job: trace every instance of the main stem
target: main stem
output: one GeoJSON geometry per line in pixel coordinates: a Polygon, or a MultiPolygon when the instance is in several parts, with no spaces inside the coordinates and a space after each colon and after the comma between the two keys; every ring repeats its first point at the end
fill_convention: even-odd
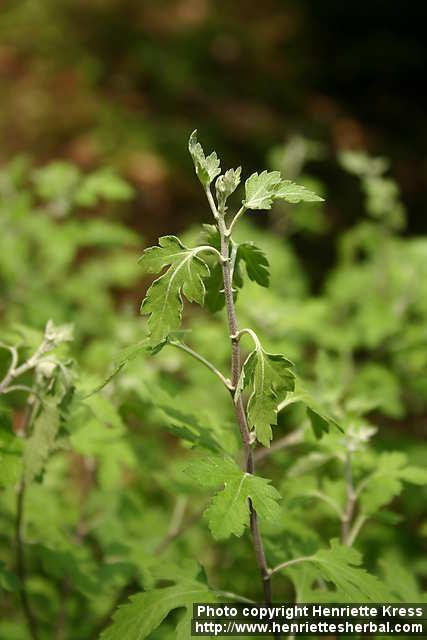
{"type": "MultiPolygon", "coordinates": [[[[233,388],[237,387],[241,369],[241,356],[238,335],[238,327],[233,295],[231,270],[230,266],[229,243],[223,218],[219,216],[218,223],[221,241],[222,268],[224,285],[224,290],[231,343],[232,356],[231,363],[231,380],[233,388]]],[[[249,499],[250,513],[250,524],[255,554],[262,581],[264,597],[264,601],[267,605],[272,603],[271,579],[266,560],[262,538],[260,533],[257,513],[249,499]]],[[[235,412],[241,435],[245,458],[245,468],[247,473],[254,474],[254,458],[250,441],[250,435],[244,405],[240,396],[235,406],[235,412]]]]}

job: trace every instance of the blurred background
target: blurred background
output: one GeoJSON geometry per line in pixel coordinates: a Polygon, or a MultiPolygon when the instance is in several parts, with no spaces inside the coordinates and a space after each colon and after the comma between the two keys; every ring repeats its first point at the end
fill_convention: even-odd
{"type": "MultiPolygon", "coordinates": [[[[427,379],[427,252],[425,198],[427,182],[426,7],[420,3],[336,0],[2,0],[0,12],[0,306],[0,372],[7,373],[13,344],[23,360],[39,346],[47,322],[74,324],[74,342],[62,346],[57,358],[75,395],[28,487],[25,516],[29,593],[46,638],[95,638],[119,602],[164,575],[155,565],[156,553],[177,564],[192,558],[202,563],[212,583],[255,599],[259,597],[248,538],[214,544],[199,514],[206,500],[181,474],[195,443],[238,456],[239,445],[231,406],[206,372],[180,352],[165,348],[156,358],[134,357],[98,395],[88,396],[113,370],[121,350],[141,341],[147,329],[137,310],[150,281],[136,262],[142,251],[164,234],[178,234],[188,245],[200,239],[200,223],[212,222],[187,149],[188,136],[196,127],[205,152],[216,150],[225,169],[242,165],[244,179],[256,170],[273,169],[325,197],[325,203],[275,204],[271,212],[249,212],[237,227],[237,241],[254,240],[271,261],[271,287],[266,289],[249,280],[236,302],[241,325],[254,327],[267,351],[290,357],[318,400],[345,428],[347,441],[335,432],[315,442],[302,405],[281,411],[274,438],[298,433],[291,447],[260,458],[260,468],[285,497],[281,522],[267,530],[270,563],[313,552],[340,535],[340,524],[326,502],[344,503],[343,452],[354,446],[354,477],[375,479],[359,509],[363,520],[356,543],[368,567],[385,581],[398,601],[421,602],[427,583],[426,459],[427,379]],[[190,526],[177,541],[168,534],[172,513],[190,526]],[[317,500],[320,488],[328,501],[317,500]]],[[[27,396],[21,391],[3,395],[0,410],[1,507],[0,512],[0,586],[10,591],[3,605],[0,638],[23,640],[22,612],[8,571],[16,571],[10,551],[15,542],[16,485],[22,474],[19,443],[26,419],[27,396]]],[[[186,305],[183,327],[191,344],[225,372],[230,363],[222,310],[186,305]]],[[[279,581],[276,599],[292,599],[296,591],[285,577],[279,581]]],[[[170,626],[152,636],[153,640],[170,640],[170,626]]]]}
{"type": "Polygon", "coordinates": [[[269,0],[261,3],[250,0],[231,2],[204,0],[19,0],[3,0],[0,17],[0,162],[4,162],[23,150],[39,164],[53,158],[67,158],[85,170],[107,163],[117,167],[135,186],[138,194],[128,213],[128,223],[151,239],[166,231],[181,229],[200,217],[201,198],[193,177],[185,142],[190,131],[197,127],[206,146],[215,148],[228,166],[243,162],[246,173],[265,165],[269,151],[297,134],[322,143],[325,158],[309,158],[311,172],[322,179],[328,188],[328,218],[331,228],[327,238],[312,240],[311,252],[325,246],[328,251],[334,235],[360,215],[360,197],[353,182],[337,171],[333,152],[344,149],[363,149],[388,156],[409,215],[408,232],[425,231],[424,196],[427,179],[427,118],[424,90],[426,51],[424,27],[427,12],[421,3],[410,7],[403,0],[362,2],[269,0]]]}

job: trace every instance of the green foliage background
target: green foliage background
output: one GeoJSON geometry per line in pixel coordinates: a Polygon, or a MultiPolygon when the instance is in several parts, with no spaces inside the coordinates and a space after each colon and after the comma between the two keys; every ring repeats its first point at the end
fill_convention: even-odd
{"type": "MultiPolygon", "coordinates": [[[[168,2],[29,0],[5,3],[0,19],[1,128],[0,213],[0,278],[1,380],[7,373],[15,347],[22,365],[46,338],[46,322],[54,321],[47,360],[24,373],[15,383],[37,389],[44,402],[28,404],[28,390],[19,388],[0,397],[0,639],[32,638],[23,611],[16,528],[17,500],[22,473],[27,484],[21,526],[28,595],[40,638],[94,639],[108,625],[113,609],[138,593],[104,637],[125,639],[120,620],[129,619],[141,630],[140,611],[156,611],[143,632],[153,640],[188,637],[188,605],[193,600],[224,599],[227,591],[259,601],[260,591],[249,535],[213,540],[202,512],[215,487],[199,486],[199,450],[239,459],[240,444],[230,401],[213,374],[180,351],[168,347],[152,358],[142,349],[148,326],[137,310],[151,280],[138,264],[142,250],[166,233],[178,233],[188,247],[202,240],[201,223],[213,223],[185,147],[188,135],[197,125],[207,149],[215,148],[226,167],[242,164],[244,174],[272,169],[325,197],[325,203],[275,203],[271,212],[247,212],[235,230],[238,242],[253,241],[269,257],[271,282],[268,288],[246,276],[236,304],[241,325],[254,328],[268,353],[285,353],[310,391],[314,409],[332,416],[341,427],[317,439],[301,402],[284,404],[273,431],[275,440],[291,435],[291,445],[270,453],[259,447],[258,471],[282,496],[272,518],[262,523],[271,566],[305,555],[311,561],[274,576],[275,600],[364,600],[372,595],[408,602],[425,602],[427,515],[426,511],[427,309],[427,243],[424,236],[425,119],[414,97],[425,54],[413,15],[409,25],[396,8],[373,6],[362,16],[356,5],[328,2],[217,3],[187,0],[168,2]],[[363,484],[354,519],[360,518],[360,529],[350,550],[338,545],[345,498],[345,458],[352,449],[354,481],[363,484]],[[373,582],[358,573],[361,559],[373,582]],[[158,608],[170,596],[171,607],[158,608]]],[[[229,368],[229,344],[219,299],[207,301],[214,314],[186,303],[183,338],[224,372],[229,368]]]]}

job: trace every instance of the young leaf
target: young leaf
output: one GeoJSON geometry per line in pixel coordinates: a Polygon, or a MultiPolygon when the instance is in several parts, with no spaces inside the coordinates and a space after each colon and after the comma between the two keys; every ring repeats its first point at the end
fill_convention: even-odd
{"type": "Polygon", "coordinates": [[[267,172],[265,169],[261,174],[254,173],[246,180],[245,187],[245,200],[242,202],[247,209],[271,209],[275,194],[281,181],[280,171],[267,172]]]}
{"type": "Polygon", "coordinates": [[[274,199],[283,199],[290,203],[298,203],[302,201],[307,202],[317,202],[324,201],[324,199],[305,187],[301,185],[296,184],[289,180],[282,180],[279,185],[274,194],[274,199]]]}
{"type": "Polygon", "coordinates": [[[268,447],[272,438],[271,425],[277,425],[277,417],[278,405],[288,391],[294,390],[294,375],[290,369],[293,364],[282,355],[268,353],[258,344],[245,361],[236,394],[236,400],[245,386],[252,386],[252,391],[248,403],[247,412],[250,427],[255,428],[256,436],[259,442],[268,447]]]}
{"type": "Polygon", "coordinates": [[[219,211],[226,212],[226,202],[228,198],[236,189],[240,182],[241,170],[241,166],[236,169],[230,169],[226,171],[224,175],[219,176],[216,181],[216,192],[219,211]]]}
{"type": "Polygon", "coordinates": [[[206,188],[209,186],[216,176],[220,174],[220,162],[215,151],[208,156],[206,158],[203,149],[197,138],[197,130],[194,130],[189,139],[188,148],[193,160],[197,175],[202,185],[206,188]]]}
{"type": "Polygon", "coordinates": [[[169,266],[166,272],[152,283],[141,305],[141,313],[151,315],[148,322],[150,333],[150,343],[154,345],[159,344],[173,331],[179,328],[181,322],[183,306],[182,293],[189,301],[204,304],[205,288],[203,281],[210,273],[208,265],[197,254],[199,248],[191,249],[185,247],[176,236],[165,236],[159,239],[159,247],[152,247],[145,250],[140,262],[147,273],[156,273],[169,266]]]}
{"type": "MultiPolygon", "coordinates": [[[[216,602],[216,597],[208,587],[199,582],[193,581],[184,581],[176,585],[160,589],[155,589],[131,596],[128,603],[119,607],[113,616],[113,623],[100,636],[101,640],[142,640],[148,637],[153,631],[157,629],[170,612],[176,609],[185,608],[192,614],[193,602],[216,602]]],[[[177,626],[178,637],[183,637],[182,620],[177,626]]]]}

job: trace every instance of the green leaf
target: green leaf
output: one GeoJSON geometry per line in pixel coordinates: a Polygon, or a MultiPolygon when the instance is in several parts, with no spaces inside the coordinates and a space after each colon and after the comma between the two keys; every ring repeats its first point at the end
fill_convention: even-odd
{"type": "Polygon", "coordinates": [[[240,537],[249,523],[250,513],[248,499],[251,499],[252,503],[260,518],[274,523],[280,516],[280,509],[277,502],[280,498],[280,494],[269,484],[269,480],[241,472],[239,476],[227,481],[224,489],[215,495],[205,513],[206,518],[213,537],[218,540],[225,539],[233,535],[240,537]]]}
{"type": "Polygon", "coordinates": [[[59,429],[60,421],[59,411],[57,406],[53,404],[45,402],[42,410],[35,420],[33,430],[29,438],[25,441],[24,452],[24,478],[26,485],[30,484],[42,471],[52,449],[59,429]]]}
{"type": "Polygon", "coordinates": [[[335,426],[338,430],[343,431],[333,418],[326,413],[321,405],[317,400],[310,392],[298,376],[295,380],[295,389],[287,394],[286,398],[280,404],[279,411],[294,403],[301,402],[305,405],[307,411],[307,415],[310,420],[316,438],[320,439],[323,433],[328,433],[331,425],[335,426]]]}
{"type": "Polygon", "coordinates": [[[141,306],[141,314],[149,314],[150,344],[155,345],[160,343],[172,332],[178,329],[181,323],[183,306],[182,293],[189,301],[204,304],[205,288],[203,281],[210,273],[208,265],[197,254],[198,248],[190,249],[186,247],[174,236],[165,236],[159,239],[159,247],[153,247],[146,249],[140,261],[146,272],[153,273],[161,271],[164,267],[169,266],[166,272],[152,283],[141,306]]]}
{"type": "Polygon", "coordinates": [[[170,422],[164,426],[176,436],[190,443],[195,446],[203,447],[212,451],[217,452],[221,451],[221,446],[212,435],[212,430],[208,427],[200,423],[197,417],[193,415],[184,412],[174,406],[169,406],[165,404],[156,403],[156,408],[163,412],[170,422]]]}
{"type": "Polygon", "coordinates": [[[202,486],[213,489],[220,485],[225,485],[223,489],[214,496],[205,512],[205,516],[214,539],[226,539],[232,535],[241,536],[249,523],[250,512],[248,499],[250,499],[260,518],[272,522],[276,521],[280,516],[280,509],[277,502],[280,498],[280,494],[270,484],[269,480],[243,472],[231,459],[212,456],[195,461],[184,470],[195,482],[202,486]]]}
{"type": "MultiPolygon", "coordinates": [[[[216,597],[208,587],[196,581],[189,581],[161,589],[156,589],[131,596],[128,603],[119,607],[113,616],[113,623],[100,636],[101,640],[142,640],[148,636],[157,629],[170,612],[176,609],[185,608],[189,614],[192,614],[193,602],[216,602],[216,597]]],[[[178,637],[185,638],[190,637],[183,635],[184,629],[188,631],[188,619],[184,621],[179,621],[177,629],[178,637]]]]}
{"type": "Polygon", "coordinates": [[[268,353],[258,344],[254,350],[249,355],[244,364],[235,396],[237,400],[243,388],[251,385],[252,391],[248,403],[247,411],[249,426],[255,429],[257,439],[265,446],[269,446],[272,438],[271,425],[277,425],[277,414],[279,402],[285,397],[287,392],[294,390],[294,375],[290,369],[293,364],[282,355],[268,353]]]}
{"type": "Polygon", "coordinates": [[[267,172],[265,169],[261,174],[254,173],[246,180],[245,187],[245,200],[242,202],[247,209],[271,209],[276,191],[281,181],[280,171],[267,172]]]}
{"type": "Polygon", "coordinates": [[[305,187],[301,185],[296,184],[289,180],[282,180],[279,185],[274,194],[274,200],[283,199],[290,203],[298,203],[302,201],[307,202],[319,202],[324,201],[324,199],[305,187]]]}
{"type": "Polygon", "coordinates": [[[402,489],[402,482],[408,482],[419,485],[427,484],[427,473],[425,469],[413,466],[408,466],[406,455],[400,452],[384,452],[377,458],[375,471],[363,482],[363,489],[360,496],[360,507],[364,514],[368,515],[372,515],[381,507],[390,502],[393,498],[401,493],[402,489]]]}
{"type": "Polygon", "coordinates": [[[390,590],[396,597],[397,601],[409,603],[426,601],[426,597],[421,592],[412,568],[407,558],[403,558],[397,553],[395,549],[389,549],[379,563],[381,567],[385,583],[390,590]]]}
{"type": "Polygon", "coordinates": [[[215,151],[208,156],[206,158],[203,149],[197,138],[197,129],[190,135],[188,147],[193,160],[197,175],[200,181],[205,188],[209,186],[216,176],[218,176],[221,170],[220,167],[220,162],[215,151]]]}
{"type": "Polygon", "coordinates": [[[224,175],[219,176],[216,181],[216,192],[219,211],[226,212],[226,202],[229,197],[236,189],[240,183],[241,167],[236,168],[238,169],[230,169],[226,171],[224,175]]]}
{"type": "Polygon", "coordinates": [[[238,245],[236,260],[236,267],[242,259],[245,264],[247,273],[250,280],[257,282],[260,286],[267,287],[269,286],[270,277],[269,268],[269,263],[265,253],[252,242],[246,242],[238,245]]]}
{"type": "MultiPolygon", "coordinates": [[[[334,538],[330,543],[330,549],[320,549],[314,555],[306,557],[304,562],[291,568],[289,573],[293,574],[293,578],[298,582],[298,576],[303,574],[308,563],[316,567],[318,575],[308,572],[309,583],[306,584],[306,590],[315,579],[320,577],[327,582],[334,585],[335,601],[346,602],[393,602],[393,596],[387,587],[375,576],[369,573],[360,566],[362,561],[361,555],[353,548],[342,545],[334,538]]],[[[313,599],[318,599],[318,592],[313,592],[313,599]]]]}
{"type": "Polygon", "coordinates": [[[210,312],[215,313],[221,310],[225,305],[223,274],[221,266],[217,261],[213,266],[210,266],[210,276],[204,280],[206,290],[205,299],[205,303],[206,307],[210,312]]]}
{"type": "Polygon", "coordinates": [[[252,174],[245,184],[245,200],[242,202],[247,209],[262,209],[266,210],[271,209],[273,202],[279,199],[283,199],[290,203],[322,201],[324,199],[302,185],[296,184],[289,180],[282,180],[279,171],[274,171],[270,172],[264,171],[260,174],[256,173],[252,174]]]}
{"type": "Polygon", "coordinates": [[[191,464],[184,469],[185,473],[198,484],[204,487],[213,489],[231,480],[241,477],[242,471],[232,459],[219,456],[210,456],[197,459],[191,462],[191,464]]]}
{"type": "Polygon", "coordinates": [[[364,569],[360,567],[362,560],[361,556],[355,549],[344,546],[334,539],[330,544],[330,549],[317,551],[310,559],[317,567],[323,579],[334,584],[341,596],[345,596],[350,602],[385,602],[390,601],[391,595],[388,590],[377,577],[370,574],[364,569]]]}

